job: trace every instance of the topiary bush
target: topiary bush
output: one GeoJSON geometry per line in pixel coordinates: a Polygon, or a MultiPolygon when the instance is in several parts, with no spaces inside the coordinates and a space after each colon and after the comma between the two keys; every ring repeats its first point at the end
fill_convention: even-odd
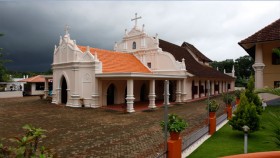
{"type": "Polygon", "coordinates": [[[258,95],[259,94],[255,93],[254,79],[255,78],[251,75],[247,85],[247,89],[245,90],[245,94],[248,100],[248,102],[253,102],[255,104],[256,108],[257,111],[259,115],[261,114],[263,110],[262,108],[262,104],[261,100],[258,95]]]}
{"type": "Polygon", "coordinates": [[[243,126],[246,125],[250,128],[249,132],[253,132],[259,130],[260,124],[260,118],[257,112],[256,107],[253,102],[250,103],[247,98],[244,92],[242,93],[241,94],[240,103],[237,107],[237,110],[235,111],[233,116],[229,123],[232,127],[233,130],[236,130],[243,131],[243,126]]]}

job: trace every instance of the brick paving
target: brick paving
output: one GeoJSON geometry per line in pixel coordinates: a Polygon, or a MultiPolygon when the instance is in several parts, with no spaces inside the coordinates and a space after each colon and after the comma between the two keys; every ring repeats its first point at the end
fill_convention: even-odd
{"type": "MultiPolygon", "coordinates": [[[[30,97],[7,99],[0,99],[0,138],[9,138],[15,136],[19,136],[24,132],[21,128],[24,124],[28,123],[47,130],[47,138],[43,139],[43,144],[57,154],[57,157],[100,157],[104,158],[117,157],[155,157],[164,150],[164,135],[158,123],[163,119],[164,109],[161,107],[154,111],[139,111],[132,114],[126,114],[120,111],[116,111],[102,108],[97,109],[77,108],[71,108],[60,105],[49,104],[46,100],[41,100],[37,97],[30,97]]],[[[181,105],[174,105],[169,108],[169,113],[175,113],[186,119],[190,126],[181,135],[186,136],[197,129],[205,125],[207,118],[206,103],[203,99],[202,101],[191,102],[181,105]]],[[[220,98],[216,98],[222,105],[218,112],[218,116],[224,113],[225,107],[220,98]]]]}

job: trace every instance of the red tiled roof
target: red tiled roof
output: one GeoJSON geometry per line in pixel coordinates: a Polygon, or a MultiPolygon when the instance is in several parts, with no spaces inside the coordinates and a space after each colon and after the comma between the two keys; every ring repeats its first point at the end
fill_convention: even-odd
{"type": "Polygon", "coordinates": [[[160,39],[159,42],[159,47],[162,48],[163,51],[166,51],[172,54],[175,58],[175,59],[181,61],[183,57],[184,58],[187,71],[194,75],[198,77],[208,78],[225,79],[231,80],[234,79],[234,78],[212,68],[208,66],[204,65],[201,64],[196,61],[187,49],[184,48],[160,39]]]}
{"type": "Polygon", "coordinates": [[[43,76],[39,75],[38,75],[36,76],[35,76],[18,81],[21,82],[29,82],[36,83],[41,82],[45,82],[45,78],[43,76]]]}
{"type": "Polygon", "coordinates": [[[240,41],[238,44],[242,44],[255,43],[269,41],[280,40],[280,18],[269,25],[260,30],[252,35],[245,39],[240,41]]]}
{"type": "Polygon", "coordinates": [[[211,62],[213,61],[208,58],[203,54],[195,47],[191,44],[187,42],[183,42],[183,45],[182,43],[181,47],[190,49],[201,61],[206,62],[211,62]]]}
{"type": "MultiPolygon", "coordinates": [[[[96,51],[97,53],[98,58],[102,63],[102,68],[103,68],[102,72],[105,73],[125,73],[130,72],[147,73],[151,73],[151,71],[140,62],[133,54],[117,52],[106,50],[95,48],[90,48],[90,52],[94,55],[96,51]]],[[[86,51],[86,46],[78,46],[81,51],[84,52],[86,51]]]]}

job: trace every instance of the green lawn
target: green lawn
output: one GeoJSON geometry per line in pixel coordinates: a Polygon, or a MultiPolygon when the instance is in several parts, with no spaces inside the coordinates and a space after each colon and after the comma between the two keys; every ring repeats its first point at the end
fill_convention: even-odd
{"type": "MultiPolygon", "coordinates": [[[[203,158],[201,157],[213,158],[237,154],[243,154],[244,150],[244,136],[243,132],[233,131],[229,125],[228,123],[211,137],[207,140],[196,150],[188,158],[203,158]]],[[[249,134],[248,141],[248,153],[253,152],[269,151],[276,150],[280,150],[280,148],[275,145],[271,140],[272,138],[269,136],[271,135],[269,122],[269,115],[268,111],[271,111],[280,113],[280,106],[269,106],[261,116],[261,127],[259,131],[249,134]]]]}

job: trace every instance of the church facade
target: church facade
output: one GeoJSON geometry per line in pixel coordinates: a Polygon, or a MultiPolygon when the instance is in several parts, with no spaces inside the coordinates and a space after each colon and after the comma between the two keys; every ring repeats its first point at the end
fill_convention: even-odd
{"type": "Polygon", "coordinates": [[[209,66],[210,60],[191,44],[185,42],[180,46],[165,41],[158,38],[158,34],[154,37],[148,35],[145,31],[145,25],[141,27],[137,26],[137,15],[135,15],[135,26],[129,31],[125,30],[124,37],[120,42],[116,42],[114,46],[113,51],[77,45],[75,40],[72,40],[67,29],[64,37],[60,37],[59,45],[55,47],[52,66],[53,70],[53,92],[52,103],[57,104],[64,104],[71,107],[80,107],[82,106],[96,108],[109,105],[126,103],[127,112],[134,112],[134,102],[147,102],[148,108],[156,108],[156,100],[163,100],[163,91],[164,80],[170,80],[169,92],[170,94],[170,101],[179,103],[194,99],[205,97],[207,92],[207,83],[209,83],[210,90],[210,94],[213,95],[229,91],[234,91],[234,84],[235,80],[234,73],[234,68],[231,73],[227,74],[217,71],[209,66]]]}

